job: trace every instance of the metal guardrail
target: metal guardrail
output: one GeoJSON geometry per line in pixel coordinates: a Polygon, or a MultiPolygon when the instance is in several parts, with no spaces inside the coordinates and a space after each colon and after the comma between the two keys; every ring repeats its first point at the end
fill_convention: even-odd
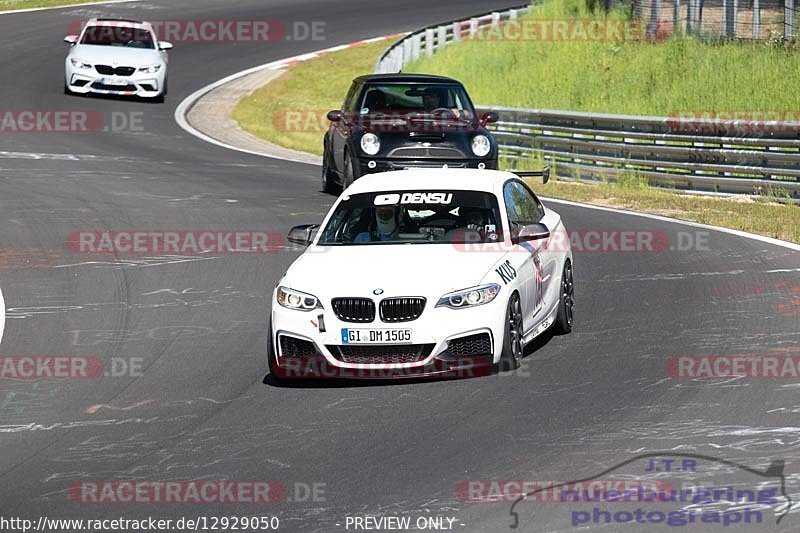
{"type": "MultiPolygon", "coordinates": [[[[581,179],[613,179],[621,174],[635,172],[653,185],[704,192],[763,195],[789,198],[800,203],[800,122],[732,120],[708,118],[652,117],[486,106],[478,107],[497,111],[501,120],[491,127],[499,142],[501,156],[513,159],[543,158],[553,166],[556,175],[581,179]]],[[[409,35],[385,51],[376,63],[375,73],[400,72],[407,63],[458,41],[465,35],[474,34],[482,27],[514,19],[528,10],[528,5],[424,28],[409,35]]]]}
{"type": "Polygon", "coordinates": [[[377,61],[374,72],[379,74],[401,72],[405,64],[417,59],[423,54],[430,56],[436,51],[465,37],[474,37],[480,28],[495,25],[501,22],[516,19],[530,9],[529,4],[519,6],[502,11],[489,12],[484,14],[427,27],[410,34],[385,51],[377,61]]]}

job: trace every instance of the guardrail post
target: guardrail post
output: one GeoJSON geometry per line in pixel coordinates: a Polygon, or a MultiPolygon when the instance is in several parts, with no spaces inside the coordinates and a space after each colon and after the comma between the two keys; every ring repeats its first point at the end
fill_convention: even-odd
{"type": "Polygon", "coordinates": [[[471,38],[475,37],[478,31],[479,20],[476,18],[473,18],[469,19],[469,34],[471,38]]]}
{"type": "Polygon", "coordinates": [[[498,25],[500,21],[500,13],[498,12],[493,12],[491,15],[491,25],[494,26],[498,25]]]}
{"type": "Polygon", "coordinates": [[[681,0],[673,0],[673,32],[680,32],[680,22],[681,22],[680,18],[681,0]]]}
{"type": "Polygon", "coordinates": [[[649,40],[654,40],[659,23],[661,8],[661,0],[651,0],[649,20],[647,27],[646,33],[649,40]]]}
{"type": "Polygon", "coordinates": [[[447,26],[438,26],[437,46],[440,48],[447,46],[447,26]]]}
{"type": "Polygon", "coordinates": [[[796,36],[795,17],[795,0],[785,0],[784,33],[784,37],[790,38],[796,36]]]}
{"type": "Polygon", "coordinates": [[[412,61],[416,60],[420,57],[421,49],[421,45],[422,35],[418,34],[411,37],[411,54],[410,56],[412,61]]]}
{"type": "Polygon", "coordinates": [[[425,46],[426,56],[432,56],[435,48],[434,37],[434,31],[431,27],[425,30],[425,46]]]}
{"type": "Polygon", "coordinates": [[[461,40],[461,22],[455,22],[454,21],[452,30],[453,32],[453,41],[457,41],[461,40]]]}
{"type": "Polygon", "coordinates": [[[519,14],[518,10],[516,9],[513,9],[509,10],[509,20],[515,20],[518,18],[519,14]]]}

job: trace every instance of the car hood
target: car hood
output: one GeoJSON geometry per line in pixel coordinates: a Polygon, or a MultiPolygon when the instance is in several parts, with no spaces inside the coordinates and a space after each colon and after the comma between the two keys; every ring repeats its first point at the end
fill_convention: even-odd
{"type": "Polygon", "coordinates": [[[501,251],[471,251],[465,249],[465,245],[443,244],[373,244],[369,245],[335,246],[314,246],[304,253],[289,269],[281,284],[297,290],[311,293],[324,300],[338,296],[360,296],[371,297],[376,289],[383,289],[383,296],[423,296],[435,298],[449,292],[493,281],[484,279],[506,254],[501,251]]]}
{"type": "Polygon", "coordinates": [[[76,58],[80,59],[94,65],[99,64],[126,66],[138,67],[164,63],[159,51],[157,50],[130,48],[111,46],[95,45],[76,45],[71,49],[70,56],[76,58]]]}

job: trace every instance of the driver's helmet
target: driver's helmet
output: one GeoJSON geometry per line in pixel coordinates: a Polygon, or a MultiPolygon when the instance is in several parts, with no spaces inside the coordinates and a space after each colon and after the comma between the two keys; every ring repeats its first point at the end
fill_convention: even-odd
{"type": "Polygon", "coordinates": [[[476,230],[479,229],[484,229],[487,223],[486,211],[484,208],[471,206],[462,206],[459,210],[459,216],[464,226],[468,229],[476,230]]]}
{"type": "Polygon", "coordinates": [[[426,109],[431,110],[443,107],[446,105],[446,91],[436,88],[428,88],[423,91],[423,104],[426,109]]]}
{"type": "Polygon", "coordinates": [[[375,206],[375,215],[378,237],[389,237],[394,235],[397,231],[397,208],[393,205],[375,206]]]}

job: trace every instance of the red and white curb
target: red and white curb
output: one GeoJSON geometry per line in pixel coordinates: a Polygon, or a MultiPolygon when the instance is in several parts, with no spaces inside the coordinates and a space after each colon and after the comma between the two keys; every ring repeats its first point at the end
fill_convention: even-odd
{"type": "Polygon", "coordinates": [[[354,42],[300,55],[278,60],[248,69],[231,75],[206,86],[191,94],[180,103],[176,109],[174,115],[175,120],[181,128],[190,134],[202,140],[218,146],[244,153],[299,163],[314,164],[304,161],[285,157],[267,152],[250,150],[225,143],[214,138],[194,128],[187,120],[187,115],[198,100],[210,92],[228,83],[263,70],[281,70],[305,61],[323,56],[327,54],[371,43],[395,39],[409,34],[407,33],[398,33],[354,42]]]}

